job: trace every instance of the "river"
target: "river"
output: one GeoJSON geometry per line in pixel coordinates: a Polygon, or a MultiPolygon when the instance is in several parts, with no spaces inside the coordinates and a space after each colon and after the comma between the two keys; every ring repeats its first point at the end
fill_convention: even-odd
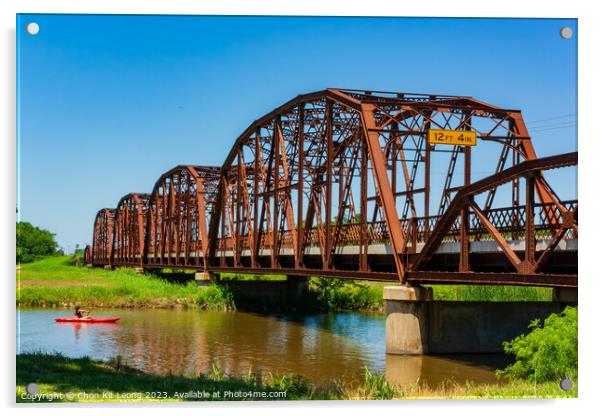
{"type": "Polygon", "coordinates": [[[94,316],[122,316],[118,324],[91,324],[55,323],[52,318],[71,315],[69,311],[62,309],[22,309],[17,310],[17,353],[34,351],[59,352],[70,357],[86,355],[92,358],[104,360],[121,355],[126,364],[148,372],[163,374],[171,373],[195,376],[201,373],[210,373],[213,362],[229,375],[246,376],[250,371],[278,374],[292,373],[302,375],[319,386],[336,380],[344,384],[355,385],[361,381],[365,366],[372,371],[385,372],[388,381],[404,386],[418,382],[434,387],[447,379],[463,383],[468,380],[476,383],[497,383],[494,368],[507,364],[505,356],[478,355],[470,356],[395,356],[385,354],[385,323],[383,315],[362,313],[327,313],[312,315],[270,315],[241,312],[214,312],[182,309],[94,310],[94,316]]]}

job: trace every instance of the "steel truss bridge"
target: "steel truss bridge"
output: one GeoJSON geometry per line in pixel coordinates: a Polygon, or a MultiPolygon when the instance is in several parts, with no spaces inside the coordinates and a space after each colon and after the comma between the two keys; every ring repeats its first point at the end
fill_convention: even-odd
{"type": "Polygon", "coordinates": [[[503,109],[469,97],[334,89],[328,89],[294,98],[253,122],[236,140],[222,166],[177,166],[160,176],[150,193],[130,193],[121,198],[115,208],[101,208],[95,218],[92,245],[85,248],[86,263],[96,266],[129,266],[150,269],[194,269],[200,271],[291,275],[393,281],[411,285],[423,283],[504,284],[561,287],[577,287],[577,200],[561,199],[547,180],[559,170],[576,176],[577,152],[538,158],[519,110],[503,109]],[[475,131],[477,146],[434,144],[428,140],[429,129],[475,131]]]}

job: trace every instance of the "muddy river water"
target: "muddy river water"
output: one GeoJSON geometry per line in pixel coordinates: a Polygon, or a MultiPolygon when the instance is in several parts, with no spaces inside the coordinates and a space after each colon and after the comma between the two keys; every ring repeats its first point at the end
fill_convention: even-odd
{"type": "Polygon", "coordinates": [[[52,318],[71,315],[70,311],[62,309],[18,309],[17,314],[17,353],[33,351],[58,352],[70,357],[86,356],[105,360],[120,355],[127,364],[148,372],[196,375],[209,372],[214,362],[229,375],[246,376],[250,371],[278,374],[292,373],[304,376],[317,385],[338,381],[347,384],[361,383],[364,368],[385,373],[388,381],[403,385],[419,382],[434,387],[447,379],[462,383],[469,380],[475,383],[496,383],[495,369],[505,366],[507,358],[500,355],[444,356],[398,356],[385,354],[385,321],[383,315],[360,313],[327,313],[311,315],[270,315],[241,312],[212,312],[196,310],[109,310],[94,310],[94,316],[122,316],[118,324],[91,324],[55,323],[52,318]]]}

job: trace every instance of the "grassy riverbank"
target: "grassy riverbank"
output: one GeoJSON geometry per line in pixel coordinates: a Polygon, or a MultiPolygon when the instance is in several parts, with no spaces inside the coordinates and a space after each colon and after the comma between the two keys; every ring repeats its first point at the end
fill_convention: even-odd
{"type": "Polygon", "coordinates": [[[160,278],[156,276],[136,273],[131,269],[106,270],[99,268],[78,267],[70,264],[70,257],[50,257],[31,263],[23,264],[18,272],[17,291],[17,306],[54,307],[68,306],[78,303],[87,307],[198,307],[206,309],[228,309],[234,307],[231,294],[226,288],[212,285],[204,288],[198,288],[194,281],[179,282],[160,278]]]}
{"type": "Polygon", "coordinates": [[[214,366],[211,374],[200,374],[195,378],[178,375],[159,375],[146,373],[123,364],[119,358],[104,362],[84,358],[72,359],[60,355],[32,354],[17,355],[16,365],[17,371],[17,402],[32,402],[26,396],[26,386],[32,382],[40,386],[39,394],[46,396],[39,401],[47,401],[51,397],[56,401],[146,401],[229,400],[251,400],[253,397],[242,397],[244,393],[255,392],[255,400],[310,399],[332,399],[328,392],[314,390],[306,381],[291,376],[271,377],[267,380],[258,380],[254,373],[245,379],[239,379],[226,376],[220,369],[214,366]],[[191,392],[203,392],[201,398],[186,394],[191,392]]]}
{"type": "Polygon", "coordinates": [[[327,388],[317,388],[301,377],[289,375],[260,377],[252,373],[243,379],[230,377],[214,365],[211,374],[201,374],[197,377],[188,377],[180,375],[169,375],[163,376],[145,373],[127,366],[119,359],[102,362],[87,358],[71,359],[58,355],[25,354],[17,356],[16,401],[21,402],[46,401],[86,401],[225,400],[253,400],[248,394],[253,391],[254,400],[314,400],[337,399],[341,400],[372,399],[479,398],[532,398],[577,397],[577,383],[568,391],[561,390],[557,382],[534,383],[520,380],[498,385],[463,385],[451,382],[432,388],[415,385],[402,388],[388,384],[382,374],[373,374],[366,370],[363,382],[359,387],[347,388],[335,382],[327,388]],[[27,397],[26,387],[30,382],[39,385],[39,396],[27,397]],[[186,392],[206,392],[200,397],[186,396],[186,392]]]}
{"type": "MultiPolygon", "coordinates": [[[[17,306],[52,307],[71,306],[77,303],[90,307],[197,307],[205,309],[236,309],[238,299],[226,285],[211,285],[199,289],[189,273],[188,278],[168,278],[172,273],[168,272],[161,277],[148,274],[139,274],[128,268],[110,270],[74,266],[69,256],[51,257],[21,265],[18,276],[17,306]]],[[[353,310],[382,311],[384,307],[382,292],[384,286],[393,283],[347,281],[338,279],[324,279],[310,278],[308,289],[304,296],[298,299],[298,304],[292,306],[297,310],[353,310]]],[[[433,287],[435,300],[466,301],[550,301],[553,295],[550,288],[498,286],[438,285],[433,287]]],[[[221,280],[267,280],[271,281],[286,280],[285,276],[267,276],[223,274],[221,280]]],[[[270,299],[266,299],[264,304],[261,300],[255,305],[242,305],[261,308],[271,308],[270,299]]]]}
{"type": "MultiPolygon", "coordinates": [[[[383,288],[394,283],[344,281],[340,280],[311,278],[310,289],[315,292],[320,303],[328,306],[329,309],[340,310],[354,309],[382,311],[384,307],[383,288]]],[[[433,285],[433,300],[448,301],[552,301],[552,288],[533,287],[470,285],[433,285]]]]}

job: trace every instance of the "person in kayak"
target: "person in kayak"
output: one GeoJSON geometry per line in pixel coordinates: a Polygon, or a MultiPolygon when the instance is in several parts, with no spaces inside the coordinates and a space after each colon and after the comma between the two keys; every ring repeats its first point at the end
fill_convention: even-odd
{"type": "Polygon", "coordinates": [[[76,305],[75,308],[75,316],[79,318],[89,317],[90,311],[82,309],[81,309],[80,305],[76,305]]]}

